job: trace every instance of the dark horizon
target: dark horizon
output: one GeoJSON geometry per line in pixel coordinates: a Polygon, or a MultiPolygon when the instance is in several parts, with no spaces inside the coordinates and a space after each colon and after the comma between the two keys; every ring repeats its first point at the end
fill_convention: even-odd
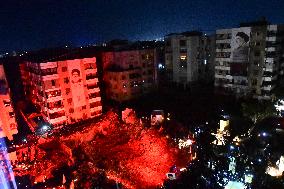
{"type": "Polygon", "coordinates": [[[125,0],[95,1],[83,1],[79,2],[74,0],[57,2],[51,1],[30,1],[33,3],[12,1],[2,3],[0,10],[0,53],[24,50],[32,50],[69,45],[74,46],[81,46],[98,43],[114,39],[143,40],[149,40],[161,38],[170,33],[197,30],[212,33],[217,29],[234,27],[238,26],[240,22],[247,22],[256,20],[262,17],[266,17],[269,22],[273,24],[279,24],[284,23],[284,1],[278,0],[267,1],[263,0],[257,1],[258,0],[246,1],[218,0],[213,3],[209,0],[199,1],[194,0],[190,1],[186,0],[181,0],[177,2],[173,2],[169,0],[143,1],[125,0]]]}

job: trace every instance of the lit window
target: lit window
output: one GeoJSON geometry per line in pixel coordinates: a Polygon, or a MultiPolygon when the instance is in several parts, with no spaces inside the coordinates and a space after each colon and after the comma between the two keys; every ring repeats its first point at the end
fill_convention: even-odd
{"type": "Polygon", "coordinates": [[[185,55],[181,55],[180,58],[182,60],[186,60],[187,56],[185,55]]]}

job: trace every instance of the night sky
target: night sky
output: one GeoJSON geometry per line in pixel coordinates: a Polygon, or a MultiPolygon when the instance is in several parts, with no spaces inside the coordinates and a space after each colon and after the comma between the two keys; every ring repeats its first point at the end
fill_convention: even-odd
{"type": "Polygon", "coordinates": [[[67,44],[77,46],[96,43],[117,38],[133,40],[153,39],[162,37],[166,34],[173,32],[178,32],[192,30],[200,30],[211,32],[218,28],[224,28],[237,26],[239,22],[254,20],[262,16],[266,16],[271,23],[284,23],[284,0],[175,0],[67,0],[31,0],[27,1],[19,0],[2,0],[0,6],[0,52],[26,49],[26,50],[50,47],[62,46],[67,44]]]}

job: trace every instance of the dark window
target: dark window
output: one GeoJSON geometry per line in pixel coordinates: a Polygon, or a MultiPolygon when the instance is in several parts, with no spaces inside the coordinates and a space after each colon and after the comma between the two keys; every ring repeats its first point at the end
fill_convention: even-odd
{"type": "Polygon", "coordinates": [[[63,110],[62,112],[58,112],[50,114],[50,119],[54,119],[60,117],[65,116],[65,112],[63,110]]]}
{"type": "Polygon", "coordinates": [[[86,76],[86,80],[94,79],[97,78],[97,75],[93,73],[94,74],[89,74],[86,76]]]}
{"type": "Polygon", "coordinates": [[[99,101],[91,103],[90,104],[90,108],[92,108],[96,107],[101,106],[101,102],[99,101]]]}
{"type": "Polygon", "coordinates": [[[186,46],[186,40],[180,40],[180,46],[186,46]]]}
{"type": "Polygon", "coordinates": [[[89,89],[93,89],[98,87],[97,84],[88,84],[87,87],[89,89]]]}
{"type": "Polygon", "coordinates": [[[69,113],[74,113],[74,109],[72,108],[70,108],[69,111],[69,113]]]}
{"type": "Polygon", "coordinates": [[[64,79],[64,83],[68,84],[69,82],[69,78],[67,77],[65,78],[64,79]]]}
{"type": "Polygon", "coordinates": [[[98,92],[97,93],[93,93],[89,94],[89,99],[95,98],[100,96],[98,92]]]}
{"type": "Polygon", "coordinates": [[[70,105],[72,102],[72,98],[68,98],[70,99],[67,99],[67,101],[70,105]]]}
{"type": "Polygon", "coordinates": [[[52,86],[55,86],[55,80],[51,80],[52,86]]]}
{"type": "Polygon", "coordinates": [[[62,72],[66,72],[67,71],[67,67],[62,67],[62,72]]]}
{"type": "Polygon", "coordinates": [[[9,112],[9,114],[10,118],[16,117],[15,116],[14,112],[9,112]]]}
{"type": "Polygon", "coordinates": [[[71,89],[70,88],[66,88],[65,92],[66,90],[66,95],[68,95],[71,91],[71,89]]]}

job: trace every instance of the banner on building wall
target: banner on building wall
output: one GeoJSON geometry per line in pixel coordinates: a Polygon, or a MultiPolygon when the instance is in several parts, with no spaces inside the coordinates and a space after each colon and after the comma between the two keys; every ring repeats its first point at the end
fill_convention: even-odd
{"type": "Polygon", "coordinates": [[[247,71],[249,59],[249,49],[250,35],[251,29],[246,27],[242,28],[237,28],[232,30],[231,50],[232,49],[230,58],[231,66],[231,74],[234,75],[247,75],[247,71]]]}
{"type": "Polygon", "coordinates": [[[84,90],[84,86],[82,78],[82,74],[81,70],[80,61],[73,61],[68,63],[68,69],[70,77],[71,89],[73,99],[74,107],[75,108],[81,107],[86,105],[86,102],[84,90]]]}
{"type": "Polygon", "coordinates": [[[6,95],[8,92],[8,88],[7,86],[5,74],[3,65],[0,65],[0,95],[3,94],[1,95],[6,95]]]}

